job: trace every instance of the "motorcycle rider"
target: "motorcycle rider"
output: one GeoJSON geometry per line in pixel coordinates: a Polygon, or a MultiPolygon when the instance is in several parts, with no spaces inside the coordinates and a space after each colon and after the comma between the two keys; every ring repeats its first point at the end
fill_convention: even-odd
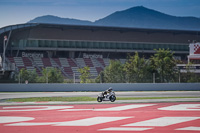
{"type": "Polygon", "coordinates": [[[108,96],[109,96],[112,91],[112,87],[108,87],[110,88],[108,89],[103,92],[103,96],[104,98],[108,96]]]}

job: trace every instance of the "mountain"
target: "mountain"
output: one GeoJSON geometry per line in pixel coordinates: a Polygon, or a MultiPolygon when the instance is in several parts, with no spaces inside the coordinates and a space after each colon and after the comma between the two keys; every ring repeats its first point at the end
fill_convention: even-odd
{"type": "Polygon", "coordinates": [[[191,17],[180,17],[168,15],[142,6],[139,6],[131,8],[121,11],[118,11],[104,18],[98,20],[94,22],[80,20],[74,19],[63,18],[47,15],[49,16],[44,16],[38,17],[28,22],[31,23],[47,23],[62,24],[83,25],[92,25],[103,26],[124,27],[142,28],[161,29],[167,29],[188,30],[200,30],[200,20],[199,18],[191,17]]]}
{"type": "Polygon", "coordinates": [[[137,6],[139,7],[134,7],[123,11],[119,11],[112,14],[106,17],[95,22],[95,24],[99,25],[110,26],[117,26],[130,27],[147,28],[166,29],[176,29],[195,30],[200,30],[200,20],[199,18],[191,17],[177,17],[169,15],[150,9],[146,8],[142,6],[137,6]]]}
{"type": "Polygon", "coordinates": [[[47,16],[41,16],[29,21],[28,23],[44,23],[59,24],[66,24],[81,25],[90,25],[93,23],[89,21],[80,20],[76,19],[65,18],[61,18],[56,16],[49,15],[45,15],[47,16]]]}

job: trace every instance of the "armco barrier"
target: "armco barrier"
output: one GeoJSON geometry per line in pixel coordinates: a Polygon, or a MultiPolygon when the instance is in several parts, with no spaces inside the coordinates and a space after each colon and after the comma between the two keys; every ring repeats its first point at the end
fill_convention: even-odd
{"type": "Polygon", "coordinates": [[[113,83],[99,84],[93,83],[91,84],[0,84],[0,92],[58,92],[77,91],[102,91],[111,87],[116,91],[200,91],[200,83],[129,83],[113,83]]]}

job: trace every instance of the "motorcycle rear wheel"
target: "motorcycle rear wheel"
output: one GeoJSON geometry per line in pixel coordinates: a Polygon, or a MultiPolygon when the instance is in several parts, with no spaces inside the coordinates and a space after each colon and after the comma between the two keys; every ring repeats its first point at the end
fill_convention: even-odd
{"type": "Polygon", "coordinates": [[[102,98],[100,97],[98,97],[97,100],[98,102],[102,102],[102,98]]]}

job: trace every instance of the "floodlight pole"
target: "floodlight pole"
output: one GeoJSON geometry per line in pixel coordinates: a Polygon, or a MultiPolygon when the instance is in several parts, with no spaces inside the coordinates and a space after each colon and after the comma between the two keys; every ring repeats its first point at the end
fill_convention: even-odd
{"type": "Polygon", "coordinates": [[[153,83],[155,83],[155,73],[153,73],[153,83]]]}
{"type": "Polygon", "coordinates": [[[6,47],[5,46],[6,38],[4,38],[3,43],[3,70],[4,72],[6,68],[5,63],[5,53],[6,47]]]}
{"type": "Polygon", "coordinates": [[[102,83],[102,74],[100,72],[100,83],[102,83]]]}
{"type": "Polygon", "coordinates": [[[8,36],[4,36],[3,45],[3,70],[4,72],[6,68],[5,57],[6,59],[5,55],[6,49],[8,45],[9,40],[12,32],[12,30],[10,30],[8,38],[6,37],[8,36]],[[6,41],[7,41],[7,42],[6,43],[6,41]]]}
{"type": "Polygon", "coordinates": [[[75,73],[73,73],[74,79],[74,85],[75,83],[75,73]]]}
{"type": "Polygon", "coordinates": [[[48,85],[48,72],[47,70],[46,77],[46,82],[48,85]]]}
{"type": "Polygon", "coordinates": [[[19,85],[20,83],[20,70],[19,72],[19,85]]]}

